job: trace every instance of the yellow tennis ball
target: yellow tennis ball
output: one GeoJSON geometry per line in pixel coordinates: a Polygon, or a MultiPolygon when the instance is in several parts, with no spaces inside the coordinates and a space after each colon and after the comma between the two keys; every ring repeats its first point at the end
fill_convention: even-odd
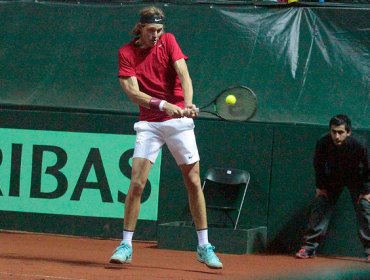
{"type": "Polygon", "coordinates": [[[233,105],[235,104],[237,100],[235,96],[231,94],[232,95],[228,95],[225,100],[225,102],[229,105],[233,105]]]}

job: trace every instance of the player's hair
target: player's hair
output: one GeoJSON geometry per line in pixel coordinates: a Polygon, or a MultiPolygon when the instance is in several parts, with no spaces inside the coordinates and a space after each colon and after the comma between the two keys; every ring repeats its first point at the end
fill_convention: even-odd
{"type": "Polygon", "coordinates": [[[347,115],[343,114],[339,114],[331,118],[331,119],[329,123],[329,128],[332,126],[339,126],[344,124],[345,126],[346,131],[348,132],[352,130],[351,120],[350,119],[347,115]]]}
{"type": "MultiPolygon", "coordinates": [[[[141,10],[140,10],[139,14],[140,18],[154,16],[160,17],[160,18],[164,19],[165,17],[163,10],[159,8],[154,6],[149,6],[151,7],[146,7],[141,10]]],[[[136,23],[136,24],[132,30],[131,33],[135,35],[135,36],[139,36],[141,31],[141,29],[145,24],[146,23],[141,23],[140,21],[136,23]]]]}

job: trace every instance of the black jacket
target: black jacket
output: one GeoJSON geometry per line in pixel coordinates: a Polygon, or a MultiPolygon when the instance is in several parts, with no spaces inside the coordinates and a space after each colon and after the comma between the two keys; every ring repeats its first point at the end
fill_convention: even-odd
{"type": "Polygon", "coordinates": [[[368,149],[366,144],[362,143],[357,139],[352,136],[348,136],[345,143],[337,147],[332,140],[329,133],[317,141],[314,159],[314,166],[316,178],[316,187],[320,189],[326,189],[344,186],[360,188],[360,192],[364,194],[370,193],[370,182],[369,178],[370,174],[369,167],[369,162],[368,149]]]}

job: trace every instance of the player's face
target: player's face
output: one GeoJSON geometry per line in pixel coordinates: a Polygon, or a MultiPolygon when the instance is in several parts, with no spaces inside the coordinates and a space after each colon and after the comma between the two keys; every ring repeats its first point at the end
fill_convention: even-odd
{"type": "Polygon", "coordinates": [[[332,125],[330,131],[331,137],[335,145],[339,146],[343,144],[348,136],[351,134],[351,131],[347,131],[344,124],[337,126],[332,125]]]}
{"type": "Polygon", "coordinates": [[[158,41],[160,37],[163,33],[163,24],[146,24],[142,27],[140,35],[140,42],[143,48],[150,48],[154,46],[158,41]]]}

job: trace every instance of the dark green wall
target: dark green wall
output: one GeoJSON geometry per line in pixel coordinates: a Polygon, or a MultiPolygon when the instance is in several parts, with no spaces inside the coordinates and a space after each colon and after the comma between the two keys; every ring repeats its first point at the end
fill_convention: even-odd
{"type": "MultiPolygon", "coordinates": [[[[267,224],[267,217],[268,197],[271,168],[273,132],[272,127],[268,125],[230,123],[221,121],[216,121],[196,120],[196,131],[198,146],[201,157],[201,174],[203,177],[208,168],[217,166],[244,169],[250,172],[252,178],[248,189],[248,193],[240,220],[240,226],[246,228],[262,226],[267,224]]],[[[183,217],[183,210],[186,212],[184,218],[188,218],[186,191],[181,180],[181,174],[178,170],[167,172],[174,168],[175,164],[169,152],[166,150],[162,168],[166,175],[161,178],[161,184],[167,187],[161,191],[160,195],[162,203],[160,205],[161,218],[165,222],[169,222],[178,220],[183,217]],[[181,201],[183,208],[179,208],[178,201],[181,201]]]]}
{"type": "MultiPolygon", "coordinates": [[[[268,242],[268,251],[290,253],[298,248],[307,219],[307,212],[314,197],[315,186],[312,165],[312,156],[316,140],[327,131],[325,127],[302,125],[288,125],[245,123],[233,123],[215,120],[197,119],[195,128],[201,159],[201,176],[203,177],[207,169],[212,166],[219,166],[246,169],[251,173],[251,179],[240,222],[240,227],[249,228],[267,226],[268,242]]],[[[0,109],[0,127],[9,128],[104,133],[134,134],[132,127],[138,116],[85,113],[58,112],[0,109]]],[[[6,229],[65,234],[120,238],[122,229],[122,219],[110,219],[0,211],[0,229],[6,229]]],[[[182,220],[190,221],[185,188],[182,181],[181,174],[167,148],[164,148],[163,153],[160,186],[158,221],[139,221],[135,239],[157,240],[157,224],[182,220]]],[[[337,205],[338,210],[334,215],[327,242],[320,249],[323,253],[361,256],[361,246],[356,236],[356,226],[355,215],[347,193],[344,193],[337,205]]],[[[369,136],[369,130],[355,131],[367,140],[369,136]]]]}

